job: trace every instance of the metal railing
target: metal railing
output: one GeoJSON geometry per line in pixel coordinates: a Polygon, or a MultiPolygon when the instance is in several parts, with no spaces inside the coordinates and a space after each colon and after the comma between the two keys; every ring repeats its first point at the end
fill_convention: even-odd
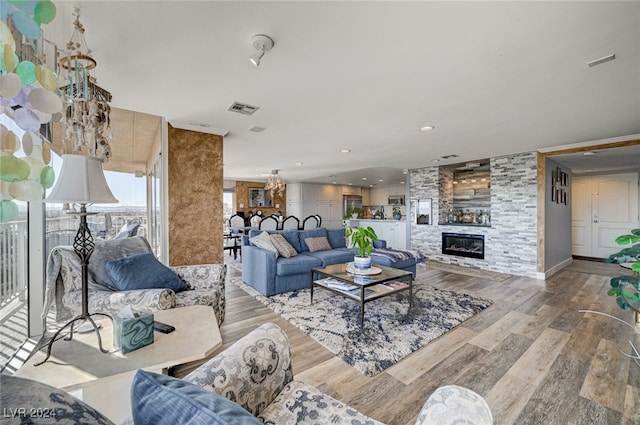
{"type": "MultiPolygon", "coordinates": [[[[26,296],[28,273],[28,225],[27,220],[4,223],[0,223],[0,309],[17,299],[24,300],[26,296]]],[[[78,226],[78,218],[66,215],[58,217],[50,217],[46,219],[45,248],[45,261],[53,247],[61,245],[72,245],[78,226]]],[[[89,224],[94,237],[102,230],[106,239],[115,237],[120,228],[131,220],[139,220],[140,224],[137,234],[146,237],[147,232],[146,213],[111,213],[112,227],[105,229],[105,215],[94,216],[89,224]]]]}
{"type": "Polygon", "coordinates": [[[25,300],[25,296],[27,277],[27,242],[28,230],[26,221],[13,221],[15,222],[0,223],[0,308],[17,299],[25,300]]]}

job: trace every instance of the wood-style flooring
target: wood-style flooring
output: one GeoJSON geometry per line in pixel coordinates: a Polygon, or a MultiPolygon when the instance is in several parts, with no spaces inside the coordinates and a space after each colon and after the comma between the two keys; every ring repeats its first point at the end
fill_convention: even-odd
{"type": "MultiPolygon", "coordinates": [[[[614,299],[606,295],[610,277],[629,272],[615,265],[577,260],[546,281],[515,276],[500,282],[419,267],[417,272],[438,288],[459,291],[492,299],[495,304],[373,378],[366,377],[333,355],[318,343],[233,284],[228,282],[226,318],[221,328],[224,344],[223,349],[264,322],[276,322],[288,334],[291,345],[295,379],[306,382],[378,420],[390,424],[413,424],[424,402],[435,389],[445,384],[456,384],[470,388],[484,396],[492,410],[495,424],[529,424],[560,425],[613,424],[640,425],[640,367],[622,354],[632,352],[628,340],[640,347],[640,326],[633,329],[611,318],[577,311],[582,309],[602,311],[632,323],[633,315],[618,308],[614,299]]],[[[176,368],[175,375],[182,376],[198,365],[190,364],[176,368]]],[[[239,272],[229,266],[229,276],[239,276],[239,272]]]]}

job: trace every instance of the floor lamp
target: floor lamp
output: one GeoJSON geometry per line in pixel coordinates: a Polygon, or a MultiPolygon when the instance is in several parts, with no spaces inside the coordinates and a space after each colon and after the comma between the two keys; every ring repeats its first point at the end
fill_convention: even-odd
{"type": "Polygon", "coordinates": [[[47,361],[51,354],[52,345],[56,341],[63,330],[70,327],[70,333],[67,340],[72,339],[74,326],[77,322],[89,322],[93,327],[97,335],[100,352],[109,352],[103,348],[99,328],[91,317],[96,314],[89,314],[88,307],[88,263],[95,246],[93,237],[87,223],[87,215],[97,214],[86,212],[86,205],[96,203],[117,203],[118,201],[111,192],[107,184],[102,168],[102,161],[96,157],[81,155],[66,154],[62,156],[63,161],[60,174],[49,196],[44,201],[48,203],[72,203],[80,205],[80,212],[71,212],[71,214],[80,216],[80,224],[73,243],[74,250],[81,262],[82,312],[67,323],[55,333],[48,345],[46,358],[35,365],[37,366],[47,361]]]}

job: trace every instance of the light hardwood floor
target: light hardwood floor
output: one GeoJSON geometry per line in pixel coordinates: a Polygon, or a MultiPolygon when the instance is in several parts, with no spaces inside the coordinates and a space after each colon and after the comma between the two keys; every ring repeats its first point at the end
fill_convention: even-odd
{"type": "MultiPolygon", "coordinates": [[[[640,347],[640,335],[621,323],[607,317],[577,312],[581,309],[602,311],[632,323],[632,314],[618,309],[613,298],[606,296],[611,276],[625,274],[625,270],[615,265],[577,260],[547,281],[516,277],[500,282],[419,267],[418,272],[436,287],[491,298],[495,304],[373,378],[366,377],[333,355],[318,343],[233,284],[227,283],[227,316],[221,328],[224,344],[223,349],[264,322],[275,322],[284,329],[290,338],[295,379],[304,381],[376,419],[389,424],[413,424],[424,402],[435,389],[442,385],[455,384],[470,388],[485,397],[493,412],[495,424],[581,424],[640,424],[640,367],[621,354],[630,352],[629,339],[640,347]]],[[[178,367],[174,373],[181,377],[198,365],[192,364],[178,367]]],[[[229,276],[239,276],[239,272],[229,266],[229,276]]]]}

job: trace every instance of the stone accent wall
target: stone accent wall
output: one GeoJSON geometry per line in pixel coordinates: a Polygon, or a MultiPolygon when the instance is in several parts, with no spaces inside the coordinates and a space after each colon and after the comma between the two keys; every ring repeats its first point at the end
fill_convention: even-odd
{"type": "MultiPolygon", "coordinates": [[[[528,277],[536,277],[537,257],[537,158],[535,151],[501,157],[491,159],[491,227],[483,227],[459,225],[415,225],[415,217],[411,223],[411,248],[420,251],[430,260],[528,277]],[[446,255],[442,255],[442,232],[477,234],[485,235],[485,260],[446,255]]],[[[439,167],[427,167],[410,171],[411,199],[433,198],[433,215],[439,217],[439,167]]]]}
{"type": "Polygon", "coordinates": [[[169,126],[168,135],[168,153],[169,231],[169,264],[174,266],[213,263],[223,263],[223,138],[220,136],[178,129],[169,126]]]}
{"type": "Polygon", "coordinates": [[[443,167],[439,167],[439,177],[438,181],[439,185],[439,210],[438,221],[435,223],[446,222],[447,220],[448,211],[453,208],[453,199],[454,187],[453,183],[454,179],[454,173],[452,169],[443,167]]]}

